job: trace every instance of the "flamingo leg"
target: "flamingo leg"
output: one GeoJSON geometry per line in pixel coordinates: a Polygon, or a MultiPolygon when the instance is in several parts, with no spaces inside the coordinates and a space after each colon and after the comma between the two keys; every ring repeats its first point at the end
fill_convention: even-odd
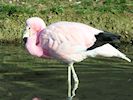
{"type": "Polygon", "coordinates": [[[68,68],[68,100],[72,100],[71,97],[71,65],[69,65],[68,68]]]}
{"type": "Polygon", "coordinates": [[[79,80],[74,68],[73,64],[72,63],[71,68],[72,72],[74,81],[74,87],[72,91],[72,99],[75,95],[75,91],[77,90],[79,84],[79,80]]]}
{"type": "Polygon", "coordinates": [[[75,96],[75,92],[77,89],[79,84],[79,80],[74,68],[73,63],[70,63],[68,67],[68,100],[73,100],[71,99],[75,96]],[[74,82],[74,87],[72,91],[72,96],[71,93],[71,71],[72,71],[74,82]]]}

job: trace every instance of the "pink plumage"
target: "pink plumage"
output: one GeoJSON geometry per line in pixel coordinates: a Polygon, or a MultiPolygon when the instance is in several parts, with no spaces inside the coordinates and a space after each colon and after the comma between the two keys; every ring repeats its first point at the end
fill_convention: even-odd
{"type": "Polygon", "coordinates": [[[30,26],[30,29],[29,29],[31,33],[26,44],[26,46],[29,52],[33,55],[40,57],[49,57],[61,59],[65,61],[66,62],[72,61],[71,55],[75,54],[75,55],[79,56],[79,53],[86,50],[93,45],[96,40],[95,36],[93,36],[97,33],[102,32],[101,30],[98,30],[91,27],[87,25],[81,23],[69,22],[57,22],[52,24],[47,27],[46,27],[44,22],[39,18],[35,17],[28,19],[26,22],[27,27],[26,25],[27,30],[30,26]]]}
{"type": "Polygon", "coordinates": [[[117,36],[111,34],[94,28],[85,24],[81,23],[71,22],[62,21],[54,23],[46,27],[46,26],[44,22],[41,18],[36,17],[32,17],[32,18],[27,19],[26,24],[26,28],[23,38],[25,42],[26,47],[30,54],[31,54],[38,57],[47,58],[52,58],[59,59],[69,64],[68,69],[68,95],[69,99],[72,100],[72,97],[75,96],[75,92],[78,87],[79,80],[75,71],[73,65],[75,62],[79,62],[88,57],[104,56],[105,57],[118,57],[126,60],[130,62],[132,61],[130,59],[126,57],[126,55],[122,53],[111,45],[110,46],[109,41],[113,41],[112,40],[117,38],[117,36]],[[72,71],[74,82],[75,82],[74,87],[72,91],[72,96],[71,93],[71,71],[72,71]],[[100,43],[99,47],[98,45],[99,43],[97,42],[101,42],[100,43]],[[104,44],[101,44],[102,43],[101,40],[102,40],[104,44]]]}

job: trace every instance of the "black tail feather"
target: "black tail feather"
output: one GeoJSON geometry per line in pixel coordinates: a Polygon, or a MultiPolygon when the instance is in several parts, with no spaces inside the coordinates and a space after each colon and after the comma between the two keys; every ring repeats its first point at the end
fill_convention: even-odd
{"type": "Polygon", "coordinates": [[[115,34],[113,34],[109,32],[102,32],[95,36],[96,37],[96,41],[95,44],[91,47],[86,50],[91,50],[95,48],[103,45],[107,43],[109,43],[113,46],[117,48],[118,48],[118,46],[114,44],[120,40],[120,36],[115,34]]]}

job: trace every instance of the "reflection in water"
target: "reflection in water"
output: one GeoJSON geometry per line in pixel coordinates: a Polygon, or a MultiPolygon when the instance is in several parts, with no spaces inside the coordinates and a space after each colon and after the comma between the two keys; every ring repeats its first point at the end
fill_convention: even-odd
{"type": "MultiPolygon", "coordinates": [[[[67,66],[61,62],[59,62],[55,60],[44,59],[38,58],[31,56],[27,53],[23,47],[15,46],[0,46],[0,99],[3,100],[32,100],[32,98],[37,97],[41,99],[42,100],[66,100],[67,94],[67,66]]],[[[101,58],[97,57],[99,58],[89,59],[89,58],[82,62],[77,64],[75,68],[80,80],[80,84],[78,89],[76,92],[76,97],[73,98],[73,100],[132,100],[133,98],[133,62],[129,63],[123,60],[115,58],[116,59],[108,58],[101,58]]],[[[129,58],[133,59],[133,47],[130,46],[123,50],[126,54],[128,54],[129,58]]]]}

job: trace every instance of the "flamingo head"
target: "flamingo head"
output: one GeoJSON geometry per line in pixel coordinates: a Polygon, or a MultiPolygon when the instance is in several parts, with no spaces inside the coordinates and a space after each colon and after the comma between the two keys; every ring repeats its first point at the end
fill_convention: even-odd
{"type": "Polygon", "coordinates": [[[39,32],[45,29],[46,27],[46,25],[42,19],[38,17],[32,17],[26,20],[26,26],[23,36],[23,40],[26,45],[28,38],[35,37],[36,38],[36,42],[38,42],[38,38],[39,32]]]}

